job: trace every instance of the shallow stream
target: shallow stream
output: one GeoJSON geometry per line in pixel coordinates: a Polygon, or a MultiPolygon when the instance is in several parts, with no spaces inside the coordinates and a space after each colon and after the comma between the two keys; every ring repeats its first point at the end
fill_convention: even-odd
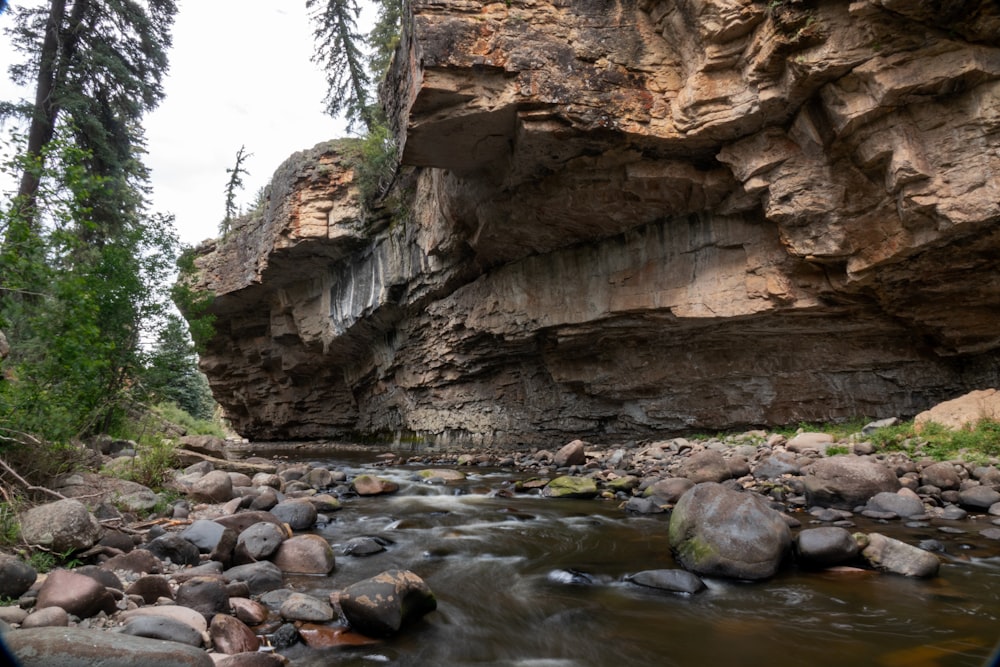
{"type": "MultiPolygon", "coordinates": [[[[438,609],[402,634],[374,646],[315,650],[299,646],[283,652],[295,667],[341,665],[577,667],[742,665],[931,667],[986,665],[1000,636],[1000,544],[977,534],[989,521],[933,522],[923,528],[906,528],[899,523],[877,524],[859,519],[856,530],[882,532],[915,544],[931,538],[945,545],[940,577],[928,581],[867,572],[817,573],[789,569],[767,582],[751,583],[709,579],[707,591],[694,596],[660,593],[621,581],[624,575],[644,570],[675,567],[667,541],[667,515],[631,516],[611,501],[546,499],[525,494],[503,499],[489,494],[517,476],[514,472],[463,468],[470,478],[458,484],[430,485],[414,479],[417,467],[369,468],[356,458],[323,462],[354,475],[364,471],[396,480],[402,487],[396,495],[347,499],[342,510],[331,515],[332,522],[315,530],[329,539],[338,554],[336,571],[328,578],[292,577],[293,588],[322,595],[391,568],[411,569],[426,581],[438,599],[438,609]],[[339,545],[357,536],[373,536],[392,541],[385,552],[364,558],[340,555],[339,545]],[[967,531],[960,534],[940,532],[943,523],[967,531]]],[[[806,527],[811,516],[797,515],[806,527]]]]}

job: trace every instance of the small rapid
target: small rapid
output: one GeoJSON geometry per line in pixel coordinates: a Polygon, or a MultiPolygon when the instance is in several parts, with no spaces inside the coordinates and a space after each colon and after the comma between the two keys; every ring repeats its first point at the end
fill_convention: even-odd
{"type": "Polygon", "coordinates": [[[400,484],[400,491],[390,496],[345,499],[343,507],[315,530],[335,547],[338,565],[330,577],[289,577],[288,582],[295,589],[321,595],[392,568],[412,570],[425,580],[437,597],[438,610],[401,634],[373,646],[320,649],[298,646],[285,653],[295,667],[390,665],[541,667],[614,667],[625,664],[676,666],[707,665],[919,665],[946,667],[983,665],[1000,636],[1000,558],[996,548],[970,535],[944,535],[892,525],[877,526],[915,544],[926,537],[951,541],[939,578],[927,581],[854,570],[809,572],[787,569],[769,581],[753,583],[707,579],[708,590],[696,595],[666,594],[626,582],[624,576],[643,570],[677,567],[670,554],[666,515],[626,515],[614,501],[548,499],[512,491],[517,472],[473,470],[462,483],[427,484],[409,466],[374,468],[345,461],[324,461],[350,475],[372,473],[400,484]],[[387,546],[385,551],[368,557],[342,556],[344,544],[356,537],[374,537],[387,546]]]}

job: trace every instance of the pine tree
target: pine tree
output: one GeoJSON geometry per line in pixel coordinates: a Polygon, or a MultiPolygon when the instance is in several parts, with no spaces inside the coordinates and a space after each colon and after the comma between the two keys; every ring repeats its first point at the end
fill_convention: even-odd
{"type": "Polygon", "coordinates": [[[356,0],[306,0],[306,7],[314,12],[312,16],[315,26],[314,37],[316,41],[316,48],[313,60],[323,66],[326,72],[328,87],[326,99],[327,111],[333,116],[345,115],[351,129],[360,121],[369,131],[375,123],[371,115],[371,78],[364,64],[365,59],[362,49],[367,45],[357,27],[360,8],[356,0]]]}
{"type": "Polygon", "coordinates": [[[176,9],[174,0],[50,0],[45,6],[15,9],[15,27],[8,31],[25,61],[9,68],[13,79],[23,85],[35,84],[35,101],[4,105],[4,111],[19,113],[27,124],[27,138],[15,160],[5,167],[20,175],[19,195],[0,211],[0,286],[0,326],[10,337],[11,355],[5,366],[17,380],[0,385],[0,421],[19,424],[48,438],[61,438],[109,428],[118,416],[143,359],[140,342],[144,326],[167,308],[166,283],[178,248],[171,217],[147,212],[148,173],[140,158],[144,144],[142,116],[162,99],[171,28],[176,9]]]}

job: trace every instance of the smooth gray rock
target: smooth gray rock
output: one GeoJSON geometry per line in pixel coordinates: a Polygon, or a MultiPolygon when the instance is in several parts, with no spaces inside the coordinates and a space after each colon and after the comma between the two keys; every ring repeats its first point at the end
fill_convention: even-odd
{"type": "Polygon", "coordinates": [[[960,491],[959,496],[959,501],[962,506],[977,510],[987,510],[994,504],[1000,501],[1000,493],[989,486],[979,485],[960,491]]]}
{"type": "Polygon", "coordinates": [[[915,577],[932,577],[937,575],[941,562],[935,554],[879,533],[872,533],[857,539],[863,544],[862,555],[875,568],[892,573],[915,577]]]}
{"type": "Polygon", "coordinates": [[[5,638],[9,648],[24,667],[132,667],[148,665],[158,667],[213,667],[213,661],[205,651],[178,643],[93,630],[84,630],[77,628],[40,628],[12,631],[5,638]]]}
{"type": "Polygon", "coordinates": [[[215,521],[200,519],[195,521],[183,531],[181,533],[181,537],[195,545],[201,553],[210,553],[218,544],[224,532],[225,527],[215,521]]]}
{"type": "Polygon", "coordinates": [[[229,613],[229,596],[224,582],[221,578],[205,577],[196,577],[186,581],[179,586],[175,595],[176,604],[192,609],[202,614],[208,619],[219,613],[229,613]]]}
{"type": "Polygon", "coordinates": [[[124,634],[134,636],[175,642],[201,648],[203,642],[202,634],[187,624],[175,619],[164,616],[134,616],[126,620],[120,631],[124,634]]]}
{"type": "Polygon", "coordinates": [[[281,568],[269,561],[261,561],[254,563],[237,566],[225,571],[224,576],[227,581],[243,581],[248,584],[251,594],[256,595],[281,587],[283,582],[281,568]]]}
{"type": "Polygon", "coordinates": [[[16,599],[24,593],[33,585],[37,578],[37,573],[35,569],[22,559],[6,554],[0,554],[0,597],[16,599]]]}
{"type": "Polygon", "coordinates": [[[842,455],[818,460],[806,469],[803,479],[807,504],[835,508],[851,510],[860,505],[864,505],[872,497],[881,492],[895,492],[901,487],[896,475],[883,464],[871,458],[846,455],[842,455]]]}
{"type": "Polygon", "coordinates": [[[732,490],[718,483],[706,482],[697,485],[682,496],[671,516],[669,527],[669,542],[679,563],[685,568],[699,575],[728,577],[742,579],[763,579],[774,575],[791,548],[790,528],[778,512],[768,506],[765,500],[756,494],[732,490]]]}
{"type": "Polygon", "coordinates": [[[860,550],[859,546],[850,532],[843,528],[830,526],[802,530],[795,538],[796,553],[800,564],[806,567],[826,568],[848,562],[857,556],[860,550]]]}
{"type": "Polygon", "coordinates": [[[278,550],[285,538],[285,532],[273,523],[265,522],[260,522],[249,527],[238,535],[235,555],[237,562],[246,563],[266,559],[270,557],[278,550]]]}
{"type": "Polygon", "coordinates": [[[937,487],[942,490],[953,490],[959,488],[962,480],[952,463],[948,462],[938,462],[930,465],[921,470],[920,475],[921,484],[937,487]]]}
{"type": "Polygon", "coordinates": [[[923,515],[926,511],[922,502],[915,494],[905,493],[881,492],[870,498],[866,505],[867,510],[878,512],[890,512],[900,517],[905,518],[923,515]]]}
{"type": "Polygon", "coordinates": [[[333,619],[334,615],[333,609],[327,601],[302,593],[294,593],[282,603],[280,610],[282,617],[288,621],[300,621],[318,623],[324,623],[333,619]]]}
{"type": "Polygon", "coordinates": [[[677,569],[660,569],[643,571],[624,577],[626,581],[645,587],[677,593],[694,594],[706,589],[705,583],[697,576],[685,570],[677,569]]]}
{"type": "Polygon", "coordinates": [[[296,499],[281,502],[271,508],[270,512],[280,521],[289,525],[292,530],[300,531],[312,528],[316,521],[318,512],[315,507],[305,499],[296,499]]]}
{"type": "Polygon", "coordinates": [[[26,629],[45,627],[67,627],[69,624],[69,614],[64,608],[54,606],[37,609],[30,614],[21,622],[21,628],[26,629]]]}

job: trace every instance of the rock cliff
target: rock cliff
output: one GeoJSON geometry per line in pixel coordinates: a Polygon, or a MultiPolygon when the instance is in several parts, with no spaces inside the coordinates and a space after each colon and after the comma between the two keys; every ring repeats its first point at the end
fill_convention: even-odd
{"type": "Polygon", "coordinates": [[[265,207],[222,240],[199,248],[194,286],[215,295],[216,334],[201,360],[217,397],[241,433],[256,440],[399,434],[458,444],[554,443],[577,437],[615,441],[674,431],[870,416],[913,415],[936,401],[1000,382],[1000,8],[990,0],[552,0],[411,0],[401,47],[384,90],[403,162],[392,193],[375,210],[361,206],[349,144],[331,142],[292,157],[275,175],[265,207]]]}

